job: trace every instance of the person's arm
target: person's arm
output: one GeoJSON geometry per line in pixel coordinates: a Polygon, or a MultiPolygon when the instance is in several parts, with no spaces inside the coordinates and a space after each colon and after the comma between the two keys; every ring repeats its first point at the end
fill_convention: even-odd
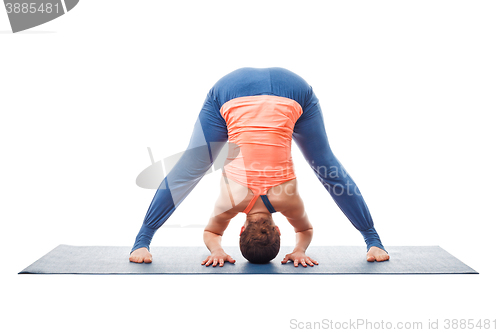
{"type": "Polygon", "coordinates": [[[305,267],[309,265],[313,266],[319,262],[308,257],[305,253],[313,237],[313,228],[307,216],[302,199],[297,193],[293,195],[288,197],[286,202],[287,204],[287,209],[282,210],[281,212],[287,219],[292,226],[293,226],[296,233],[296,244],[294,250],[290,253],[286,255],[282,262],[285,263],[289,260],[293,261],[296,268],[301,263],[305,267]]]}
{"type": "Polygon", "coordinates": [[[229,224],[232,218],[233,218],[239,213],[233,209],[226,211],[220,212],[222,207],[221,200],[223,200],[223,195],[217,200],[213,215],[210,219],[204,230],[203,239],[206,246],[211,253],[206,259],[202,261],[201,265],[223,266],[225,261],[233,263],[236,261],[223,250],[221,243],[223,233],[229,224]]]}
{"type": "Polygon", "coordinates": [[[220,214],[216,216],[212,216],[204,230],[204,235],[203,237],[205,244],[210,252],[222,249],[221,243],[221,239],[224,232],[231,220],[238,213],[233,213],[228,211],[220,214]]]}

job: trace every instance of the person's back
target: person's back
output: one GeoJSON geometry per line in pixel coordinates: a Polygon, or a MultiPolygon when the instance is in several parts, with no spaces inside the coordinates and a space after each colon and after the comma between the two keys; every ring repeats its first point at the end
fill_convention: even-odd
{"type": "Polygon", "coordinates": [[[302,113],[301,107],[295,101],[282,97],[267,95],[256,95],[258,96],[242,97],[233,99],[223,105],[220,112],[226,122],[228,130],[228,141],[232,143],[224,169],[224,176],[252,190],[254,198],[243,212],[248,213],[259,196],[267,194],[268,189],[296,178],[291,155],[291,146],[293,130],[295,123],[302,113]]]}

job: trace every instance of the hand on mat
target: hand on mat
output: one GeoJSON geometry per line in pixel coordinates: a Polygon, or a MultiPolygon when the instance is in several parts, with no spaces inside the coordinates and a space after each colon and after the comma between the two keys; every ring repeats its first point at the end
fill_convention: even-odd
{"type": "Polygon", "coordinates": [[[217,250],[213,252],[204,260],[203,260],[201,264],[207,266],[207,267],[212,264],[213,267],[216,267],[218,264],[221,268],[223,266],[225,261],[227,261],[231,263],[235,263],[235,260],[221,249],[222,250],[217,250]]]}
{"type": "Polygon", "coordinates": [[[294,262],[294,267],[298,267],[299,263],[303,265],[301,266],[307,267],[308,263],[311,266],[318,265],[318,262],[305,255],[305,252],[301,251],[294,251],[291,253],[286,255],[284,259],[282,260],[282,264],[285,264],[290,260],[294,262]]]}

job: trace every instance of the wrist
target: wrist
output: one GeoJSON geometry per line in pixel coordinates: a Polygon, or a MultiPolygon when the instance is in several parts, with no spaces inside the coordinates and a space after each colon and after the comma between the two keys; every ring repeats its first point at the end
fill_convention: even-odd
{"type": "Polygon", "coordinates": [[[211,249],[210,250],[211,253],[213,254],[219,252],[224,252],[223,248],[219,246],[220,247],[215,247],[211,249]]]}
{"type": "Polygon", "coordinates": [[[296,246],[293,251],[295,253],[299,252],[304,253],[306,252],[306,248],[298,246],[296,246]]]}

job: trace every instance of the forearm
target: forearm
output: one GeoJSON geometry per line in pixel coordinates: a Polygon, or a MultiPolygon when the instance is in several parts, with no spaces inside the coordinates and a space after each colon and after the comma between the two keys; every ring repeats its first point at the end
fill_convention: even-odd
{"type": "Polygon", "coordinates": [[[309,245],[312,239],[313,235],[313,229],[312,228],[298,232],[296,232],[296,245],[294,249],[294,251],[300,251],[305,252],[309,245]]]}
{"type": "Polygon", "coordinates": [[[222,249],[221,242],[222,236],[207,230],[205,230],[204,233],[203,237],[205,244],[210,252],[212,253],[215,251],[220,250],[222,249]]]}

